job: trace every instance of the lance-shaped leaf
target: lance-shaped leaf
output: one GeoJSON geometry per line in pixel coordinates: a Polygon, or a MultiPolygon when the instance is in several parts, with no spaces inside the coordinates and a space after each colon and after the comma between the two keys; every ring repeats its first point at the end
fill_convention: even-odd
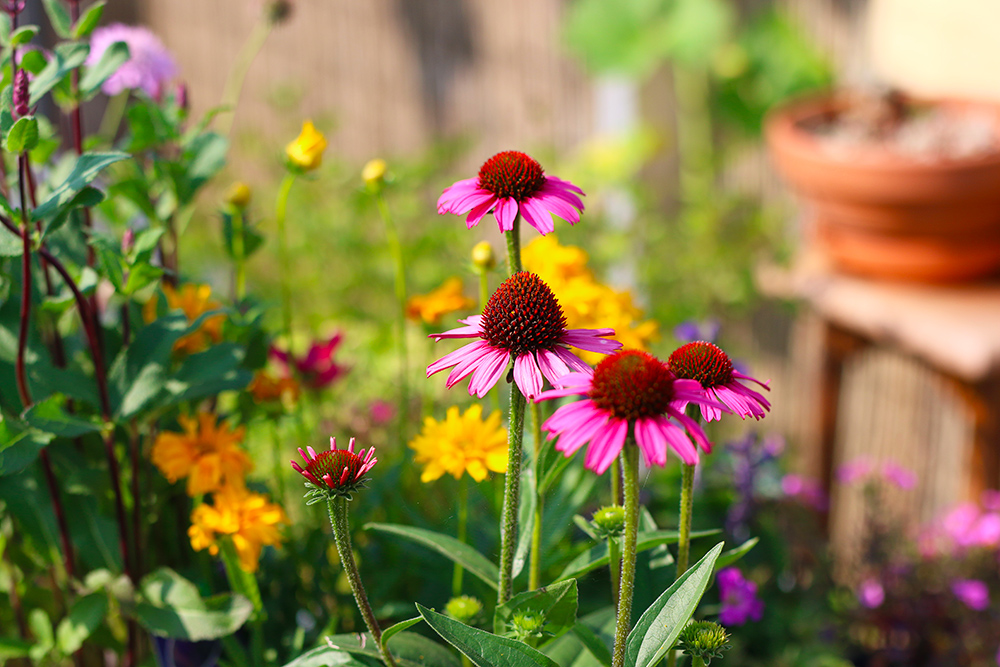
{"type": "Polygon", "coordinates": [[[72,169],[67,177],[60,185],[56,186],[50,194],[32,213],[32,218],[37,221],[55,217],[63,206],[72,203],[77,194],[93,181],[104,168],[116,162],[130,158],[127,153],[119,152],[105,152],[101,153],[85,153],[78,157],[72,169]]]}
{"type": "Polygon", "coordinates": [[[499,572],[498,567],[480,553],[470,546],[450,536],[423,529],[403,525],[374,523],[365,524],[365,530],[374,530],[394,534],[405,538],[427,547],[458,563],[468,571],[496,589],[499,572]]]}
{"type": "Polygon", "coordinates": [[[418,611],[430,627],[449,643],[454,646],[478,667],[559,667],[554,661],[539,651],[521,642],[492,634],[467,625],[417,604],[418,611]]]}
{"type": "Polygon", "coordinates": [[[563,634],[575,625],[578,602],[577,582],[574,578],[532,591],[520,593],[495,609],[494,618],[494,632],[499,635],[508,635],[513,629],[513,618],[518,614],[531,613],[545,620],[541,628],[546,636],[535,645],[540,645],[563,634]]]}
{"type": "MultiPolygon", "coordinates": [[[[573,559],[556,579],[560,580],[578,577],[586,573],[608,564],[609,560],[607,543],[603,542],[595,546],[573,559]]],[[[637,534],[637,553],[650,549],[659,545],[676,543],[679,539],[678,531],[658,531],[648,532],[644,531],[637,534]]],[[[710,530],[706,531],[696,531],[691,533],[692,539],[718,534],[720,530],[710,530]]]]}

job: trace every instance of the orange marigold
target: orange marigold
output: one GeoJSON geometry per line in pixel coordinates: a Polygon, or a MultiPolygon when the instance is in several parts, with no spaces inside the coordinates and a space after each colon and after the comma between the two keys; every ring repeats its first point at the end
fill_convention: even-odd
{"type": "Polygon", "coordinates": [[[207,548],[212,555],[219,554],[219,539],[231,539],[239,560],[239,566],[249,573],[257,570],[263,546],[277,546],[283,541],[279,526],[288,523],[288,518],[279,504],[269,502],[265,495],[248,491],[245,487],[227,487],[213,494],[213,504],[202,503],[193,510],[188,533],[193,550],[199,551],[207,548]]]}
{"type": "MultiPolygon", "coordinates": [[[[204,313],[221,308],[221,304],[211,298],[211,286],[198,284],[186,283],[178,290],[168,284],[161,286],[170,310],[181,309],[185,314],[189,323],[193,323],[204,313]]],[[[222,338],[222,328],[225,315],[215,315],[205,319],[197,330],[178,339],[173,346],[175,352],[191,354],[202,351],[208,347],[210,343],[218,343],[222,338]]],[[[143,307],[143,318],[148,323],[156,320],[157,310],[157,299],[154,295],[143,307]]]]}
{"type": "Polygon", "coordinates": [[[180,415],[179,420],[184,430],[182,433],[167,431],[160,433],[153,446],[151,455],[153,462],[171,483],[187,477],[187,493],[192,497],[230,486],[242,486],[245,474],[253,467],[252,461],[244,450],[239,447],[245,432],[244,426],[232,430],[227,423],[216,424],[217,416],[210,413],[199,413],[197,419],[180,415]]]}
{"type": "Polygon", "coordinates": [[[470,309],[475,305],[474,301],[463,294],[463,283],[461,279],[455,276],[449,278],[438,288],[424,295],[414,295],[407,300],[406,307],[406,317],[412,320],[421,320],[428,324],[438,324],[444,315],[457,311],[470,309]]]}

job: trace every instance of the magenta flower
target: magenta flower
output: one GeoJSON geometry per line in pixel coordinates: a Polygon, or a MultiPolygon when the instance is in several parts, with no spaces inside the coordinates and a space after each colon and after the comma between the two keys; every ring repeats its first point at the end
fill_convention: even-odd
{"type": "Polygon", "coordinates": [[[307,493],[308,505],[330,495],[347,497],[349,501],[353,492],[363,488],[367,481],[363,476],[374,467],[378,460],[374,455],[375,447],[354,453],[355,437],[350,439],[347,449],[337,449],[335,436],[330,438],[330,450],[317,454],[312,447],[297,449],[306,463],[305,469],[295,461],[291,461],[291,466],[307,480],[306,486],[311,490],[307,493]]]}
{"type": "Polygon", "coordinates": [[[951,584],[951,590],[956,597],[969,608],[977,611],[981,611],[987,608],[990,604],[989,593],[989,589],[984,581],[973,579],[956,579],[951,584]]]}
{"type": "Polygon", "coordinates": [[[468,326],[429,336],[437,341],[453,338],[476,338],[480,339],[442,357],[427,368],[427,377],[444,369],[453,368],[446,382],[448,389],[470,374],[469,393],[482,398],[498,382],[513,358],[513,379],[524,396],[531,400],[542,392],[544,378],[557,387],[560,378],[573,370],[589,374],[590,367],[568,350],[570,346],[590,351],[607,354],[621,348],[622,343],[604,338],[614,334],[613,329],[566,329],[564,313],[551,290],[537,275],[527,272],[518,272],[502,283],[490,298],[482,314],[458,321],[468,326]]]}
{"type": "Polygon", "coordinates": [[[468,214],[466,221],[468,229],[476,226],[485,215],[492,211],[501,232],[510,231],[518,214],[543,235],[554,231],[552,213],[564,219],[572,225],[579,221],[584,205],[579,196],[584,194],[580,188],[565,180],[545,175],[539,163],[526,154],[516,151],[505,151],[492,156],[481,167],[477,177],[458,181],[444,190],[438,201],[438,213],[468,214]]]}
{"type": "Polygon", "coordinates": [[[876,578],[866,578],[860,585],[856,593],[858,601],[865,607],[869,609],[874,609],[880,606],[884,602],[885,594],[882,584],[876,578]]]}
{"type": "MultiPolygon", "coordinates": [[[[729,356],[714,344],[706,341],[695,341],[681,346],[670,355],[668,362],[669,368],[677,378],[695,380],[699,382],[709,403],[701,403],[701,414],[706,421],[719,420],[723,411],[732,412],[744,419],[751,416],[759,420],[770,410],[770,404],[764,396],[745,385],[744,381],[753,382],[769,390],[767,384],[735,370],[729,356]]],[[[681,400],[675,406],[679,411],[687,407],[681,400]]]]}
{"type": "Polygon", "coordinates": [[[873,467],[870,461],[865,457],[858,457],[840,465],[836,471],[836,478],[842,484],[852,484],[858,481],[866,479],[872,474],[873,467]]]}
{"type": "Polygon", "coordinates": [[[337,348],[342,340],[342,332],[337,332],[328,341],[313,342],[304,357],[290,359],[289,353],[272,346],[269,355],[288,371],[291,362],[305,385],[313,389],[318,390],[325,388],[346,372],[346,368],[336,363],[333,358],[337,348]]]}
{"type": "Polygon", "coordinates": [[[591,373],[570,373],[559,380],[560,388],[540,393],[536,401],[576,395],[585,396],[583,400],[561,406],[542,426],[550,440],[559,438],[556,449],[568,456],[590,441],[584,465],[598,474],[603,474],[622,450],[630,428],[647,465],[665,466],[668,447],[688,465],[696,464],[699,459],[696,443],[708,454],[713,447],[697,423],[672,406],[673,401],[710,403],[696,381],[676,379],[662,361],[647,353],[634,350],[623,350],[603,359],[591,373]]]}
{"type": "Polygon", "coordinates": [[[801,502],[812,507],[818,511],[825,511],[829,508],[827,496],[821,484],[815,479],[795,474],[786,474],[781,481],[782,492],[788,497],[797,499],[801,502]]]}
{"type": "Polygon", "coordinates": [[[146,28],[116,23],[95,30],[91,37],[90,52],[86,61],[86,66],[91,67],[98,63],[106,50],[115,42],[123,42],[128,46],[130,57],[116,72],[103,83],[101,90],[110,97],[126,90],[140,89],[156,100],[161,96],[165,84],[177,74],[178,69],[173,57],[163,45],[159,38],[146,28]]]}
{"type": "Polygon", "coordinates": [[[916,487],[918,480],[916,473],[909,469],[892,461],[888,461],[883,464],[882,469],[882,478],[903,490],[911,490],[916,487]]]}
{"type": "Polygon", "coordinates": [[[721,607],[719,617],[720,624],[727,626],[736,626],[743,625],[750,620],[757,621],[761,620],[763,614],[764,604],[757,596],[757,584],[744,578],[741,572],[736,567],[730,567],[720,570],[715,577],[720,591],[721,607]]]}

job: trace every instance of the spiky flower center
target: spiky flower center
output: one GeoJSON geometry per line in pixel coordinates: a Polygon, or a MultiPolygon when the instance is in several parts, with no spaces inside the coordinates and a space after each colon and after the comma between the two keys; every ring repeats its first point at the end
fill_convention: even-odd
{"type": "Polygon", "coordinates": [[[314,475],[318,480],[322,480],[325,475],[330,474],[335,488],[339,485],[345,468],[349,471],[344,481],[344,487],[356,481],[358,474],[364,463],[363,459],[357,455],[344,449],[333,450],[320,452],[313,461],[306,466],[306,470],[314,475]]]}
{"type": "Polygon", "coordinates": [[[518,272],[501,284],[488,301],[482,316],[482,338],[495,347],[509,350],[514,357],[544,349],[551,349],[559,343],[565,331],[566,320],[562,310],[551,289],[535,274],[528,272],[518,272]]]}
{"type": "Polygon", "coordinates": [[[684,345],[676,350],[670,355],[668,363],[670,369],[678,378],[696,380],[706,389],[729,383],[733,377],[733,365],[728,355],[712,343],[703,341],[696,341],[684,345]]]}
{"type": "Polygon", "coordinates": [[[488,159],[479,169],[479,187],[495,194],[500,198],[511,198],[520,201],[533,195],[545,182],[544,172],[538,162],[526,154],[516,151],[504,151],[488,159]]]}
{"type": "Polygon", "coordinates": [[[673,375],[664,363],[652,355],[637,350],[624,350],[604,358],[595,369],[589,396],[596,406],[620,418],[630,420],[661,415],[666,411],[673,396],[673,375]]]}

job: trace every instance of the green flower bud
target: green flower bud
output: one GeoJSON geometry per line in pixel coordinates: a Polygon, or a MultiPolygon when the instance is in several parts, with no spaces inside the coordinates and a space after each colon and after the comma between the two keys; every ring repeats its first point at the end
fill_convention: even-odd
{"type": "Polygon", "coordinates": [[[685,654],[703,660],[706,666],[710,665],[711,658],[722,658],[722,652],[730,648],[729,637],[724,627],[712,621],[692,621],[683,629],[679,638],[679,646],[685,654]]]}
{"type": "Polygon", "coordinates": [[[597,534],[603,539],[610,537],[618,537],[623,533],[625,524],[624,509],[621,505],[610,505],[601,508],[593,514],[591,524],[597,534]]]}
{"type": "Polygon", "coordinates": [[[468,625],[473,625],[478,621],[483,608],[482,602],[471,596],[463,595],[450,599],[445,608],[446,614],[459,621],[468,625]]]}
{"type": "Polygon", "coordinates": [[[511,626],[510,633],[513,637],[530,645],[534,645],[536,641],[544,636],[543,628],[545,624],[545,619],[544,615],[534,611],[516,611],[511,618],[511,626]]]}

